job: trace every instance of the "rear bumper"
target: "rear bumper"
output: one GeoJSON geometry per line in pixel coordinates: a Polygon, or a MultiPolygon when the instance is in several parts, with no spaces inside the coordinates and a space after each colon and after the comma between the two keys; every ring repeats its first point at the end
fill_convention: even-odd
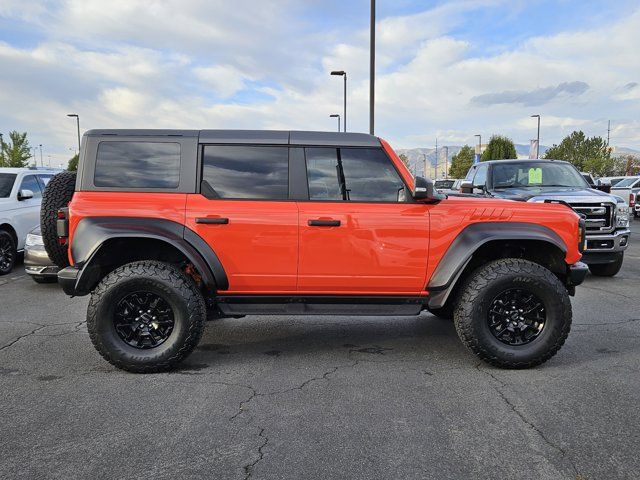
{"type": "Polygon", "coordinates": [[[66,294],[72,296],[84,295],[86,293],[78,292],[76,287],[77,285],[81,270],[78,269],[72,266],[63,269],[58,272],[58,282],[61,287],[66,294]]]}

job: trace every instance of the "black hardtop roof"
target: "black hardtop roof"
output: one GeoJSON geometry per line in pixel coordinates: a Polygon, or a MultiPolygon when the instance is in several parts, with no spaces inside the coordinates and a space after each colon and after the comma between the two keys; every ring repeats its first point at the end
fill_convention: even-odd
{"type": "Polygon", "coordinates": [[[549,159],[511,159],[495,160],[491,160],[483,161],[475,165],[484,164],[509,163],[517,163],[536,162],[540,162],[544,163],[545,162],[564,163],[569,164],[569,162],[563,160],[549,159]]]}
{"type": "Polygon", "coordinates": [[[87,131],[84,135],[91,136],[136,137],[197,137],[200,143],[291,145],[338,146],[380,147],[380,140],[375,136],[363,133],[341,132],[306,131],[254,130],[174,130],[152,129],[95,129],[87,131]]]}

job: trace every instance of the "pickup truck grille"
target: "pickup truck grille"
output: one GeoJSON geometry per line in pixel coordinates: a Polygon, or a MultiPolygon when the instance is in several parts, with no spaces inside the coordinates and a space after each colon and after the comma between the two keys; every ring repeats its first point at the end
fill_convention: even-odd
{"type": "Polygon", "coordinates": [[[614,209],[612,204],[608,203],[571,203],[571,206],[576,212],[585,216],[586,226],[586,233],[608,233],[614,231],[614,225],[613,221],[614,209]]]}

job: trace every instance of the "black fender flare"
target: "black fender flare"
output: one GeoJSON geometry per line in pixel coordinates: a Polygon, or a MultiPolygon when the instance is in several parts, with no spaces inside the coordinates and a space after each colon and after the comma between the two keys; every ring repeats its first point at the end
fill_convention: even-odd
{"type": "Polygon", "coordinates": [[[567,246],[559,235],[550,228],[539,224],[520,222],[484,222],[469,225],[461,231],[451,244],[435,270],[428,283],[429,299],[428,303],[430,308],[440,308],[444,305],[462,273],[471,260],[474,253],[483,245],[491,241],[502,240],[534,240],[547,242],[558,248],[563,252],[567,253],[567,246]]]}
{"type": "Polygon", "coordinates": [[[90,282],[90,273],[92,261],[106,241],[117,238],[146,238],[164,241],[178,250],[192,262],[201,275],[205,286],[213,290],[226,290],[229,286],[228,278],[223,266],[215,252],[205,240],[192,230],[180,223],[165,219],[141,217],[87,217],[80,220],[74,232],[71,245],[71,252],[75,268],[80,270],[76,283],[76,292],[87,292],[86,283],[90,282]]]}

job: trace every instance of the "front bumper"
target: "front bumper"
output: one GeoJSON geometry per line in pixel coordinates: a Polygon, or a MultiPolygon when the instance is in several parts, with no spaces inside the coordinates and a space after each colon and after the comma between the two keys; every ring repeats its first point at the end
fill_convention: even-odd
{"type": "Polygon", "coordinates": [[[588,267],[585,263],[581,262],[576,263],[568,266],[567,271],[567,287],[574,287],[581,284],[584,280],[586,276],[588,271],[588,267]]]}
{"type": "Polygon", "coordinates": [[[623,252],[628,246],[630,235],[630,230],[628,229],[614,231],[613,233],[607,234],[586,234],[586,245],[585,254],[598,253],[610,253],[623,252]]]}
{"type": "Polygon", "coordinates": [[[59,268],[52,263],[48,256],[43,246],[30,246],[25,248],[24,255],[24,262],[25,272],[30,275],[46,277],[53,277],[57,276],[59,268]]]}

